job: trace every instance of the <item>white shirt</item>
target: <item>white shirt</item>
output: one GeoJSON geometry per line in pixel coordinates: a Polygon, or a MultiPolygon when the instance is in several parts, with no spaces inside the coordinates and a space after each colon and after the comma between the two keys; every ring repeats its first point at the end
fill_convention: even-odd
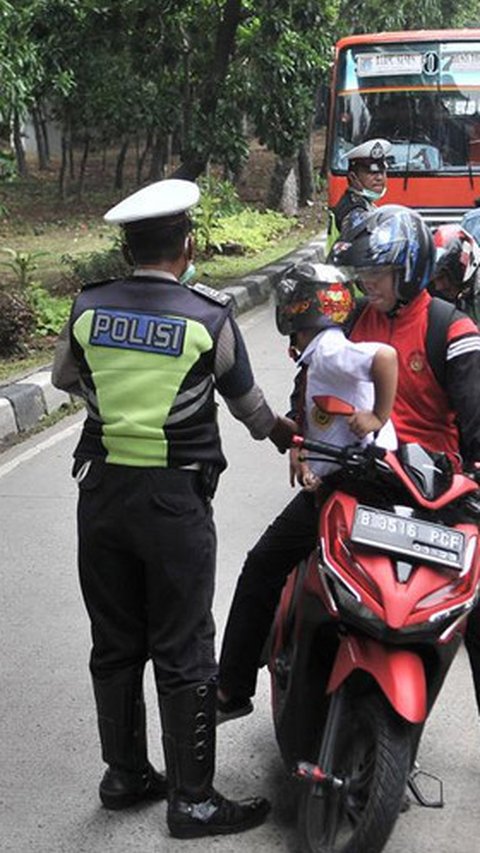
{"type": "MultiPolygon", "coordinates": [[[[333,327],[322,331],[311,341],[302,354],[298,363],[308,366],[305,396],[305,417],[304,434],[307,439],[327,442],[339,447],[355,444],[366,445],[374,440],[374,434],[370,433],[362,441],[349,428],[345,415],[332,416],[320,411],[313,401],[313,397],[327,395],[334,396],[354,406],[356,411],[372,411],[374,406],[374,387],[371,376],[373,357],[382,344],[374,342],[355,343],[347,339],[341,328],[333,327]]],[[[378,433],[376,440],[377,445],[393,450],[397,447],[396,434],[392,423],[389,419],[378,433]]],[[[318,461],[312,458],[308,460],[309,468],[320,478],[338,467],[334,462],[318,461]]]]}

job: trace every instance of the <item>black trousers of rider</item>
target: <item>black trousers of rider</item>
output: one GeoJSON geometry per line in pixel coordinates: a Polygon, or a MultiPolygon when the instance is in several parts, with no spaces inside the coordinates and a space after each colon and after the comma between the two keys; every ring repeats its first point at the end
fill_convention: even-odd
{"type": "Polygon", "coordinates": [[[214,588],[216,537],[210,505],[202,496],[198,472],[177,469],[139,468],[106,464],[99,461],[93,463],[87,475],[79,484],[78,521],[80,583],[90,619],[93,644],[90,661],[91,673],[95,683],[102,682],[104,687],[137,678],[149,657],[153,662],[157,689],[160,696],[165,696],[187,685],[209,681],[217,675],[214,651],[214,624],[211,611],[214,588]]]}
{"type": "Polygon", "coordinates": [[[219,665],[219,684],[229,695],[252,696],[255,692],[258,668],[263,647],[268,636],[282,589],[289,574],[298,563],[309,555],[316,545],[318,529],[318,510],[317,501],[313,493],[300,491],[267,529],[248,555],[237,584],[224,633],[219,665]]]}
{"type": "MultiPolygon", "coordinates": [[[[317,542],[319,506],[327,497],[331,490],[326,486],[315,499],[311,493],[299,492],[267,529],[249,553],[238,581],[229,614],[222,644],[219,667],[219,684],[229,696],[252,696],[255,692],[258,669],[262,651],[270,630],[283,587],[289,574],[298,562],[310,554],[317,542]]],[[[480,602],[468,617],[465,641],[470,661],[478,707],[480,712],[480,602]]]]}

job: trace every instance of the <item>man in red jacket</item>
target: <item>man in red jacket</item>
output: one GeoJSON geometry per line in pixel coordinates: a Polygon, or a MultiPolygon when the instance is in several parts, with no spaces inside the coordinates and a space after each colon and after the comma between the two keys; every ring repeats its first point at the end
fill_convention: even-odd
{"type": "MultiPolygon", "coordinates": [[[[480,335],[474,322],[461,312],[453,311],[441,359],[442,382],[428,358],[427,333],[432,298],[426,289],[431,277],[434,259],[434,248],[431,233],[419,214],[403,207],[391,205],[382,207],[345,233],[333,249],[333,263],[349,270],[366,294],[366,304],[357,315],[350,336],[353,341],[372,341],[394,345],[398,355],[399,378],[392,418],[400,443],[417,442],[432,450],[448,454],[456,468],[472,467],[480,458],[480,335]]],[[[252,711],[250,698],[254,693],[259,659],[286,578],[295,565],[315,547],[318,509],[313,501],[303,500],[301,492],[274,521],[249,553],[238,582],[224,635],[220,662],[219,693],[217,718],[220,723],[252,711]]],[[[477,605],[468,618],[466,644],[472,669],[478,706],[480,710],[480,609],[477,605]]],[[[329,492],[321,491],[319,501],[329,492]]]]}
{"type": "MultiPolygon", "coordinates": [[[[373,341],[389,343],[396,349],[399,361],[399,375],[396,399],[392,415],[399,442],[416,442],[433,450],[446,452],[458,470],[462,467],[471,468],[480,460],[480,337],[476,323],[460,312],[454,312],[446,334],[443,383],[439,383],[427,355],[427,334],[432,298],[425,288],[431,276],[432,240],[429,230],[418,214],[395,204],[380,209],[361,227],[352,230],[334,250],[334,263],[355,268],[357,282],[366,295],[368,303],[354,324],[350,336],[353,341],[373,341]]],[[[468,620],[465,641],[472,670],[478,707],[480,712],[480,605],[476,606],[468,620]]]]}

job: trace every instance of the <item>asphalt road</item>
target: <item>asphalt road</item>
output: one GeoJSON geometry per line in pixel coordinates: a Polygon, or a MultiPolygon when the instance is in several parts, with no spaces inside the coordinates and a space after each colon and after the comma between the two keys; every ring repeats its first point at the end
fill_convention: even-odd
{"type": "MultiPolygon", "coordinates": [[[[229,797],[263,793],[272,799],[273,810],[265,826],[242,835],[195,841],[175,841],[166,832],[164,803],[114,814],[100,808],[96,789],[103,770],[98,747],[94,710],[88,673],[89,631],[79,592],[75,562],[75,488],[69,476],[72,451],[78,436],[81,417],[75,416],[0,456],[1,663],[0,718],[0,851],[43,853],[162,853],[173,851],[233,853],[277,852],[296,853],[296,835],[290,795],[276,747],[270,715],[267,672],[261,671],[254,716],[222,726],[218,733],[216,786],[229,797]]],[[[446,803],[443,810],[429,810],[413,805],[399,820],[385,853],[480,853],[480,737],[468,665],[463,649],[452,670],[425,733],[419,757],[424,769],[443,777],[446,803]]],[[[225,449],[230,462],[214,502],[220,546],[215,611],[220,639],[236,578],[245,554],[263,528],[290,497],[286,462],[269,443],[252,442],[243,426],[234,421],[222,406],[221,415],[225,449]]],[[[241,322],[257,377],[273,405],[284,411],[292,376],[283,341],[275,334],[271,309],[266,307],[243,316],[241,322]]],[[[151,673],[146,676],[151,760],[162,767],[159,724],[151,673]]]]}

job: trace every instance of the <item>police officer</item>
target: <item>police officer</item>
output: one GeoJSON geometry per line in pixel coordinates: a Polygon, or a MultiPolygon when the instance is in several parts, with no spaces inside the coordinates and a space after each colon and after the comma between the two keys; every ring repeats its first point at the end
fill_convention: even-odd
{"type": "Polygon", "coordinates": [[[78,520],[80,582],[91,625],[93,644],[90,662],[103,758],[108,766],[99,786],[103,806],[116,810],[144,800],[168,797],[167,826],[174,837],[194,837],[243,831],[264,821],[270,806],[263,797],[238,802],[227,800],[214,789],[216,677],[212,608],[216,543],[211,502],[219,474],[226,467],[216,419],[215,388],[222,394],[233,416],[241,420],[255,439],[270,438],[282,452],[288,447],[295,424],[273,413],[253,377],[245,346],[226,295],[199,284],[192,286],[185,283],[192,273],[193,246],[189,211],[200,198],[196,184],[173,179],[154,183],[126,198],[106,214],[105,221],[122,225],[125,247],[135,264],[131,276],[86,285],[75,300],[69,322],[57,345],[53,374],[54,385],[83,397],[88,412],[74,456],[73,473],[79,485],[78,520]],[[147,757],[143,674],[147,658],[152,660],[160,708],[167,779],[153,768],[147,757]]]}
{"type": "Polygon", "coordinates": [[[345,156],[348,162],[347,182],[348,186],[336,206],[329,211],[329,222],[326,248],[327,256],[336,240],[341,236],[342,230],[353,227],[359,223],[364,217],[375,210],[375,202],[380,200],[386,194],[386,157],[391,149],[391,143],[387,140],[379,138],[367,141],[349,150],[345,156]]]}

